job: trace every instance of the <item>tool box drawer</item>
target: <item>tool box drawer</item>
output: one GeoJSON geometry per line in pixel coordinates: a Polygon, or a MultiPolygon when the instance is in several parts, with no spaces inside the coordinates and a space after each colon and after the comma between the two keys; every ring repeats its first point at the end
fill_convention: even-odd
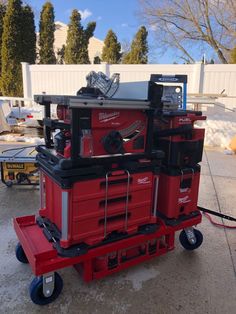
{"type": "MultiPolygon", "coordinates": [[[[99,179],[76,182],[73,186],[73,201],[77,201],[88,200],[89,198],[104,197],[106,188],[106,178],[99,178],[99,179]]],[[[108,176],[109,196],[114,195],[125,192],[127,188],[128,179],[127,174],[122,171],[112,173],[108,176]]],[[[139,190],[143,190],[147,188],[151,189],[152,183],[152,176],[153,176],[151,172],[144,172],[138,173],[130,174],[129,183],[129,191],[139,190]]]]}
{"type": "Polygon", "coordinates": [[[73,239],[71,243],[85,242],[87,244],[92,245],[100,242],[109,235],[113,232],[120,233],[126,233],[131,234],[137,232],[139,226],[152,222],[151,209],[151,204],[147,200],[147,202],[139,205],[133,206],[128,208],[127,215],[127,227],[126,224],[126,218],[125,203],[123,208],[116,211],[112,211],[108,210],[107,219],[104,215],[104,211],[100,211],[93,215],[81,216],[75,216],[70,228],[72,231],[73,239]],[[105,227],[106,229],[106,237],[105,234],[105,227]]]}
{"type": "MultiPolygon", "coordinates": [[[[104,212],[105,207],[106,205],[106,201],[105,194],[101,195],[102,196],[91,197],[87,199],[84,198],[73,202],[72,204],[74,215],[88,215],[90,216],[98,212],[104,212]]],[[[129,207],[135,206],[139,204],[146,203],[151,203],[152,193],[152,189],[149,185],[149,188],[142,189],[135,191],[130,191],[128,198],[129,207]]],[[[107,208],[111,211],[116,211],[124,208],[127,198],[126,191],[122,192],[118,194],[112,194],[114,195],[109,194],[107,200],[107,208]]]]}

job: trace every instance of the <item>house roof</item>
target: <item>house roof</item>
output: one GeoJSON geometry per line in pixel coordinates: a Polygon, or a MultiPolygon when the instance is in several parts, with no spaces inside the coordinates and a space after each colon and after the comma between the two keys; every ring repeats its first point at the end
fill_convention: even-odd
{"type": "MultiPolygon", "coordinates": [[[[56,21],[55,24],[55,30],[54,37],[55,35],[54,46],[54,50],[56,54],[59,48],[60,50],[64,44],[65,46],[67,35],[68,25],[60,21],[56,21]]],[[[93,37],[90,38],[88,47],[89,57],[90,61],[93,62],[95,56],[101,56],[102,50],[104,45],[103,41],[93,36],[93,37]]],[[[38,32],[37,35],[37,39],[39,35],[39,33],[38,32]]]]}

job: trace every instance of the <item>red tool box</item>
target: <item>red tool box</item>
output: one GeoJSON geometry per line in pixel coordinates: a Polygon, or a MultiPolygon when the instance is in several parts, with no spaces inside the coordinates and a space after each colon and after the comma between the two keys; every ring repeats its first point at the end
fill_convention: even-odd
{"type": "MultiPolygon", "coordinates": [[[[165,99],[162,103],[159,84],[157,93],[152,80],[152,92],[147,93],[151,98],[146,101],[141,100],[98,98],[86,95],[72,96],[37,95],[34,100],[45,107],[44,132],[46,146],[37,146],[37,161],[40,168],[40,207],[38,217],[30,216],[15,218],[14,223],[15,230],[20,241],[16,248],[16,258],[23,263],[29,262],[36,277],[30,285],[30,298],[36,304],[48,304],[56,299],[62,290],[63,282],[56,270],[73,265],[82,275],[85,281],[97,279],[167,252],[173,249],[175,232],[182,229],[179,239],[183,247],[188,250],[194,250],[201,245],[203,238],[202,234],[191,226],[201,223],[201,215],[197,207],[197,202],[200,168],[197,164],[199,157],[191,160],[192,166],[179,168],[183,161],[177,163],[178,167],[162,166],[165,145],[161,143],[163,135],[161,128],[165,130],[159,122],[161,111],[163,116],[168,115],[164,108],[172,108],[169,99],[173,99],[174,108],[178,107],[180,102],[179,93],[173,96],[169,94],[175,92],[175,88],[165,90],[165,99]],[[57,104],[59,120],[51,119],[50,111],[51,104],[57,104]],[[53,139],[52,134],[55,129],[61,130],[53,139]]],[[[171,125],[167,123],[167,128],[172,132],[179,128],[180,122],[179,115],[169,113],[171,125]]],[[[199,113],[181,112],[180,117],[188,118],[188,127],[200,117],[199,113]]],[[[173,135],[173,141],[180,142],[184,139],[178,134],[173,135]]],[[[187,82],[179,75],[174,80],[187,82]]],[[[159,74],[151,79],[163,79],[159,74]]],[[[204,133],[198,136],[203,140],[204,133]]]]}
{"type": "Polygon", "coordinates": [[[43,173],[45,185],[45,207],[39,210],[40,217],[45,217],[63,233],[60,242],[62,247],[67,248],[74,244],[85,243],[89,245],[93,245],[99,243],[114,231],[122,233],[132,234],[137,233],[140,226],[147,224],[151,224],[156,222],[155,212],[153,202],[153,193],[155,184],[158,184],[159,175],[158,170],[157,166],[154,173],[150,171],[145,171],[134,173],[127,171],[114,171],[101,178],[79,181],[74,183],[70,189],[63,189],[56,183],[54,179],[43,173]],[[64,215],[68,211],[68,221],[64,222],[64,215]]]}
{"type": "Polygon", "coordinates": [[[197,210],[198,192],[199,188],[200,172],[200,167],[201,166],[197,165],[191,168],[169,168],[163,167],[161,172],[159,184],[158,203],[158,212],[168,218],[174,218],[176,219],[182,216],[188,215],[197,210]]]}
{"type": "Polygon", "coordinates": [[[198,163],[201,162],[202,158],[204,139],[205,130],[194,126],[194,122],[201,120],[206,120],[206,116],[203,116],[201,112],[187,111],[180,110],[176,111],[165,112],[158,116],[154,120],[154,131],[155,137],[154,139],[155,147],[161,149],[165,152],[165,157],[163,161],[166,165],[178,167],[193,166],[198,163]]]}

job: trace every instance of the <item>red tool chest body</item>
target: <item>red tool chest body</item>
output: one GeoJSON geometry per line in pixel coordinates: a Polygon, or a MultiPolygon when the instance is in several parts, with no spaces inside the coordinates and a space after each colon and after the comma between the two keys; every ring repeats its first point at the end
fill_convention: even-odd
{"type": "Polygon", "coordinates": [[[126,232],[130,234],[137,232],[139,226],[156,222],[156,218],[153,215],[153,188],[159,176],[149,171],[134,173],[128,173],[122,171],[118,172],[111,172],[107,178],[108,179],[107,192],[106,189],[106,177],[75,182],[71,188],[66,190],[62,188],[48,175],[44,173],[45,189],[45,207],[40,210],[40,216],[49,219],[51,223],[55,224],[59,230],[63,230],[63,193],[67,195],[67,207],[68,217],[67,221],[68,227],[66,238],[62,238],[60,242],[61,246],[65,248],[69,247],[74,244],[83,243],[93,245],[102,241],[113,232],[126,232]]]}
{"type": "Polygon", "coordinates": [[[158,211],[163,215],[168,218],[179,218],[180,216],[187,215],[197,210],[197,205],[199,185],[200,175],[200,165],[195,166],[190,168],[175,169],[177,168],[162,168],[160,176],[159,186],[158,201],[158,211]]]}
{"type": "Polygon", "coordinates": [[[163,113],[163,115],[154,119],[156,134],[154,141],[156,147],[162,149],[165,153],[165,157],[163,161],[166,165],[170,166],[179,167],[184,167],[193,166],[200,162],[202,159],[203,146],[204,142],[205,129],[194,126],[194,123],[199,120],[205,120],[206,116],[202,116],[201,112],[187,111],[180,111],[176,111],[167,113],[163,113]]]}

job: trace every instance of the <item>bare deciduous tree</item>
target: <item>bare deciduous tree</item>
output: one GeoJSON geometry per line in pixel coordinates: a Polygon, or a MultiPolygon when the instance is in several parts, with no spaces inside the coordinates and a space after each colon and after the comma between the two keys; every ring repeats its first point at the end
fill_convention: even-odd
{"type": "Polygon", "coordinates": [[[191,53],[190,45],[197,48],[202,44],[209,45],[214,51],[222,63],[228,63],[230,51],[236,44],[236,0],[167,0],[163,1],[157,0],[139,0],[140,4],[140,12],[146,23],[150,27],[155,31],[155,35],[164,48],[170,47],[178,49],[182,54],[182,58],[187,61],[194,62],[194,58],[191,53]]]}

